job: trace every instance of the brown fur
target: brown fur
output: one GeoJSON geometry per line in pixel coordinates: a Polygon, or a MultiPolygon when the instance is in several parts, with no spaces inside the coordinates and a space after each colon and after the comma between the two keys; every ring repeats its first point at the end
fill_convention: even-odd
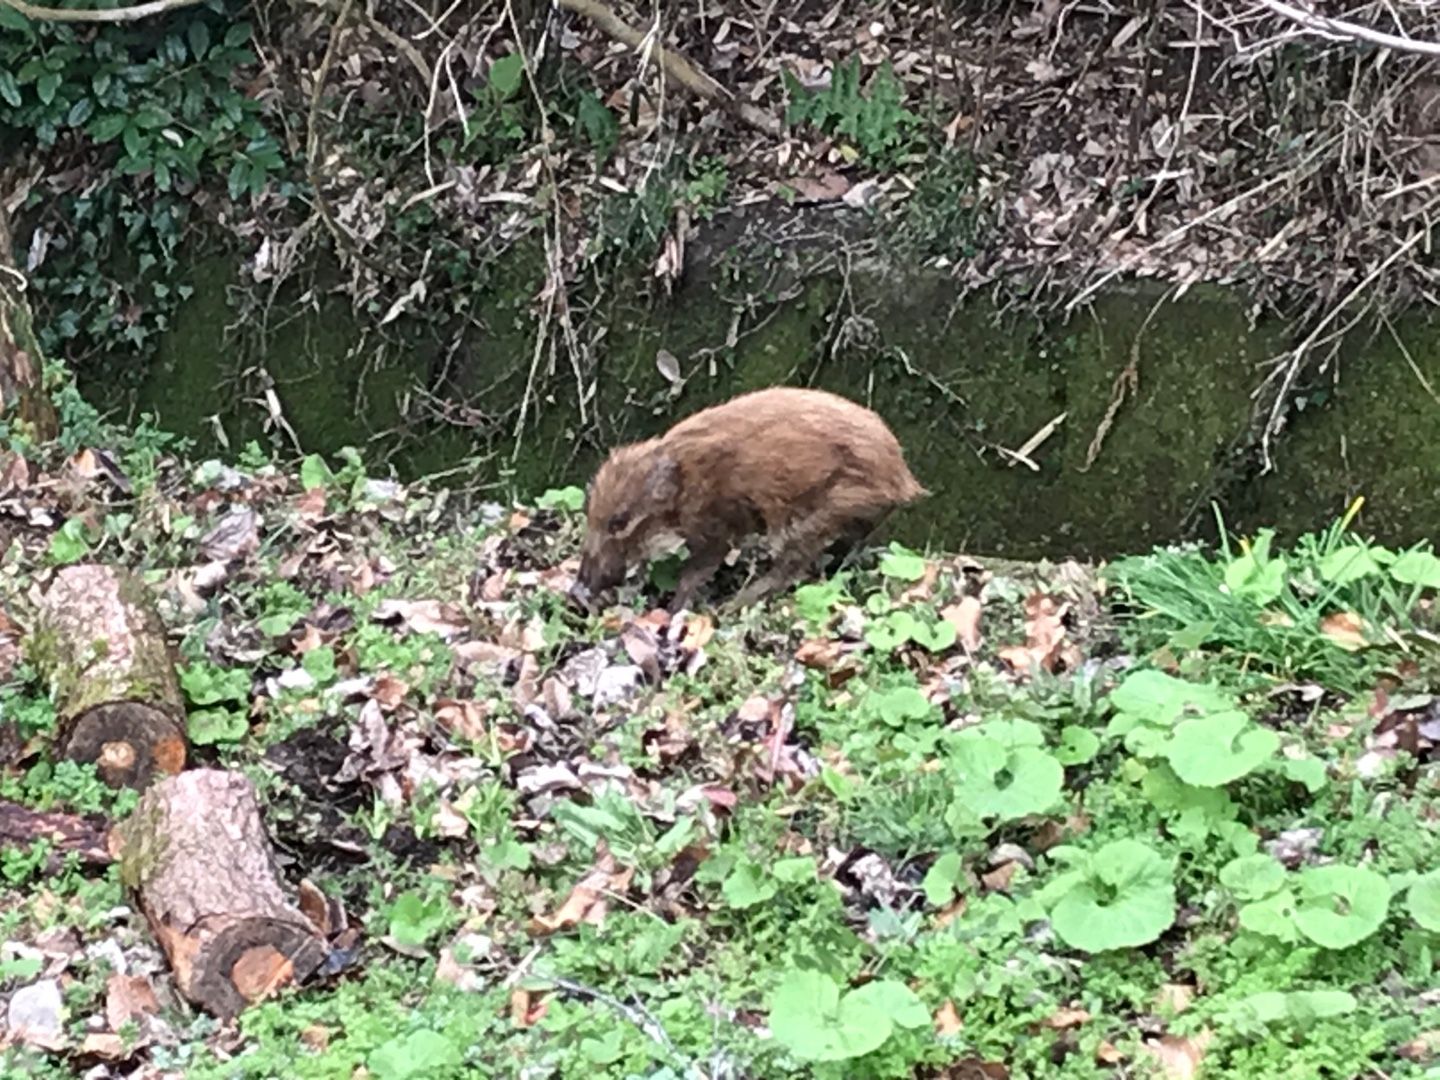
{"type": "Polygon", "coordinates": [[[828,392],[779,386],[746,394],[683,419],[661,437],[615,449],[593,477],[587,501],[587,529],[578,581],[580,594],[590,596],[622,581],[628,568],[683,539],[689,553],[672,606],[676,610],[689,605],[697,589],[719,568],[730,548],[751,534],[765,534],[777,554],[774,568],[740,593],[735,603],[745,604],[794,582],[836,537],[867,532],[896,507],[927,494],[908,469],[894,434],[875,412],[828,392]]]}

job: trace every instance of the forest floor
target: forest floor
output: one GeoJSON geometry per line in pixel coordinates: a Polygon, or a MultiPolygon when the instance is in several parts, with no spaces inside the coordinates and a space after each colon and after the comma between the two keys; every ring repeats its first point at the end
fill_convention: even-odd
{"type": "Polygon", "coordinates": [[[534,507],[460,507],[461,495],[367,477],[358,458],[282,469],[247,451],[239,464],[178,462],[150,444],[115,455],[80,449],[48,471],[8,456],[0,486],[0,800],[108,826],[136,804],[84,767],[51,759],[55,709],[23,650],[25,628],[53,567],[89,560],[134,566],[150,585],[181,660],[195,765],[240,769],[255,783],[289,891],[308,878],[346,914],[324,975],[220,1023],[187,1007],[117,870],[42,840],[0,851],[0,1075],[36,1077],[900,1077],[1433,1077],[1440,1074],[1440,766],[1434,605],[1440,562],[1428,549],[1389,553],[1339,524],[1281,553],[1268,543],[1151,552],[1103,566],[1010,564],[892,547],[735,617],[664,613],[664,563],[597,616],[578,616],[565,601],[582,527],[577,489],[548,492],[534,507]]]}

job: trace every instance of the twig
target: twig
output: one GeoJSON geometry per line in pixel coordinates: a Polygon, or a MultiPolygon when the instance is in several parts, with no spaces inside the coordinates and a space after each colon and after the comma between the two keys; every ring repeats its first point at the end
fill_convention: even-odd
{"type": "Polygon", "coordinates": [[[1280,429],[1289,393],[1304,363],[1305,357],[1326,328],[1366,288],[1389,267],[1429,234],[1427,229],[1420,229],[1414,233],[1362,279],[1349,293],[1320,320],[1303,341],[1287,354],[1290,359],[1280,386],[1265,423],[1261,438],[1262,474],[1272,471],[1271,440],[1280,429]]]}
{"type": "MultiPolygon", "coordinates": [[[[724,86],[676,51],[669,49],[656,40],[649,47],[657,64],[679,83],[696,96],[713,102],[739,120],[768,134],[778,134],[782,127],[775,118],[736,99],[724,86]]],[[[650,33],[631,26],[599,0],[554,0],[558,7],[584,17],[609,36],[638,51],[646,48],[650,33]]]]}
{"type": "Polygon", "coordinates": [[[1428,56],[1440,56],[1440,43],[1396,36],[1355,23],[1322,15],[1296,7],[1281,0],[1259,0],[1260,4],[1272,11],[1289,19],[1310,31],[1333,39],[1363,41],[1394,50],[1428,56]]]}
{"type": "Polygon", "coordinates": [[[1113,382],[1111,399],[1087,451],[1085,461],[1078,471],[1086,472],[1092,467],[1103,447],[1104,442],[1125,400],[1138,394],[1138,372],[1141,355],[1140,350],[1141,341],[1149,325],[1165,302],[1170,298],[1174,290],[1168,288],[1152,306],[1131,344],[1129,362],[1113,382]]]}
{"type": "Polygon", "coordinates": [[[171,11],[199,5],[204,0],[148,0],[144,3],[114,9],[73,9],[53,8],[33,5],[23,0],[0,0],[0,6],[6,6],[33,20],[40,21],[75,23],[123,23],[136,21],[171,11]]]}
{"type": "Polygon", "coordinates": [[[1132,227],[1140,226],[1146,214],[1157,198],[1167,179],[1180,174],[1172,173],[1170,168],[1182,141],[1197,78],[1202,46],[1201,33],[1204,16],[1203,3],[1197,3],[1195,10],[1196,16],[1192,43],[1192,62],[1186,89],[1178,117],[1173,128],[1173,137],[1165,157],[1147,197],[1131,219],[1132,227]]]}

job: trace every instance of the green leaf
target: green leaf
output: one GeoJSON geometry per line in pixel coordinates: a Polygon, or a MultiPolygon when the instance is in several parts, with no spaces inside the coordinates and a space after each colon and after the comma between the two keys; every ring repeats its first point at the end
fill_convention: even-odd
{"type": "Polygon", "coordinates": [[[923,557],[896,542],[891,542],[888,553],[880,560],[879,571],[883,576],[903,581],[914,582],[923,578],[925,571],[925,562],[923,557]]]}
{"type": "Polygon", "coordinates": [[[100,116],[92,123],[89,129],[91,137],[101,142],[111,142],[127,129],[128,121],[128,116],[117,113],[109,113],[100,116]]]}
{"type": "Polygon", "coordinates": [[[1057,760],[1045,751],[1029,747],[1010,749],[996,740],[982,736],[963,739],[956,744],[950,758],[950,770],[956,779],[955,803],[974,816],[1008,821],[1048,811],[1058,803],[1063,784],[1063,768],[1057,760]]]}
{"type": "Polygon", "coordinates": [[[880,691],[873,691],[863,700],[866,712],[892,727],[904,727],[910,722],[928,719],[933,714],[934,708],[917,686],[899,686],[880,691]]]}
{"type": "Polygon", "coordinates": [[[563,488],[546,490],[536,501],[537,506],[542,509],[551,510],[562,510],[572,512],[580,512],[585,506],[585,493],[583,489],[575,486],[568,486],[563,488]]]}
{"type": "Polygon", "coordinates": [[[93,98],[86,96],[75,100],[67,114],[66,123],[71,127],[81,127],[89,120],[94,111],[94,102],[93,98]]]}
{"type": "Polygon", "coordinates": [[[384,1043],[371,1052],[366,1060],[367,1071],[377,1080],[416,1080],[437,1075],[460,1066],[463,1061],[463,1053],[447,1036],[432,1030],[419,1030],[384,1043]]]}
{"type": "Polygon", "coordinates": [[[51,537],[47,551],[49,561],[54,565],[66,565],[80,561],[90,553],[90,545],[87,528],[82,518],[69,518],[51,537]]]}
{"type": "Polygon", "coordinates": [[[816,859],[812,856],[801,856],[777,860],[771,870],[776,881],[787,884],[798,884],[815,881],[817,868],[816,859]]]}
{"type": "Polygon", "coordinates": [[[894,1025],[906,1029],[917,1029],[929,1026],[931,1019],[929,1012],[916,994],[902,982],[892,979],[872,981],[850,992],[842,1003],[842,1012],[847,1008],[862,1008],[887,1016],[894,1025]]]}
{"type": "Polygon", "coordinates": [[[1361,545],[1347,545],[1331,552],[1321,560],[1318,569],[1323,580],[1338,586],[1343,586],[1379,572],[1382,568],[1371,553],[1368,547],[1361,545]]]}
{"type": "Polygon", "coordinates": [[[524,75],[524,58],[516,52],[499,58],[491,65],[488,77],[489,88],[500,98],[504,99],[513,95],[519,88],[524,75]]]}
{"type": "Polygon", "coordinates": [[[766,874],[763,868],[747,860],[739,863],[726,879],[722,887],[722,894],[730,907],[740,911],[770,901],[778,892],[778,885],[772,877],[766,874]]]}
{"type": "Polygon", "coordinates": [[[208,25],[198,18],[191,21],[187,30],[187,38],[192,56],[197,60],[203,60],[210,47],[210,33],[208,25]]]}
{"type": "Polygon", "coordinates": [[[327,488],[333,485],[335,481],[334,473],[321,455],[311,454],[303,460],[300,469],[300,477],[302,488],[307,491],[317,488],[327,488]]]}
{"type": "Polygon", "coordinates": [[[1181,722],[1161,751],[1179,778],[1186,783],[1201,787],[1222,786],[1253,771],[1273,756],[1279,747],[1279,737],[1275,732],[1257,725],[1242,711],[1230,711],[1181,722]]]}
{"type": "Polygon", "coordinates": [[[189,712],[187,718],[187,732],[192,743],[202,746],[233,743],[243,740],[249,729],[248,721],[243,711],[235,709],[202,709],[189,712]]]}
{"type": "Polygon", "coordinates": [[[1279,763],[1280,772],[1290,781],[1301,784],[1312,794],[1319,792],[1328,784],[1326,764],[1319,759],[1312,757],[1303,758],[1282,758],[1279,763]]]}
{"type": "Polygon", "coordinates": [[[1258,900],[1276,893],[1284,886],[1287,876],[1285,868],[1268,854],[1258,854],[1232,860],[1221,869],[1219,879],[1223,886],[1238,897],[1245,900],[1258,900]]]}
{"type": "Polygon", "coordinates": [[[416,892],[407,892],[400,895],[390,907],[388,912],[389,932],[402,945],[417,947],[423,946],[446,925],[447,917],[444,903],[437,899],[427,900],[416,892]]]}
{"type": "Polygon", "coordinates": [[[1082,764],[1093,759],[1099,750],[1100,741],[1097,735],[1089,729],[1073,725],[1063,728],[1060,734],[1060,741],[1054,752],[1056,759],[1066,766],[1082,764]]]}
{"type": "Polygon", "coordinates": [[[1275,938],[1287,944],[1299,941],[1299,935],[1294,922],[1296,903],[1295,895],[1288,889],[1284,889],[1262,900],[1244,905],[1239,912],[1239,923],[1245,930],[1275,938]]]}
{"type": "Polygon", "coordinates": [[[893,1030],[893,1022],[888,1010],[896,1004],[887,991],[858,996],[860,991],[849,993],[842,1001],[839,987],[829,976],[813,971],[790,971],[771,994],[768,1024],[775,1039],[799,1059],[813,1061],[840,1061],[862,1056],[878,1048],[888,1040],[893,1030]]]}
{"type": "Polygon", "coordinates": [[[1158,725],[1170,725],[1188,713],[1201,715],[1235,708],[1232,699],[1213,685],[1188,682],[1153,669],[1144,669],[1130,674],[1109,696],[1110,703],[1117,709],[1158,725]]]}
{"type": "Polygon", "coordinates": [[[235,49],[251,39],[252,28],[249,23],[242,22],[231,25],[227,30],[223,42],[226,49],[235,49]]]}
{"type": "Polygon", "coordinates": [[[1225,586],[1232,595],[1252,601],[1258,605],[1263,606],[1277,599],[1284,590],[1287,566],[1284,556],[1270,557],[1270,549],[1274,536],[1274,529],[1266,529],[1259,532],[1253,545],[1226,567],[1224,578],[1225,586]]]}
{"type": "Polygon", "coordinates": [[[191,703],[202,706],[226,703],[243,703],[248,701],[251,682],[250,672],[242,669],[223,669],[207,662],[199,662],[180,670],[179,682],[191,703]]]}
{"type": "Polygon", "coordinates": [[[1425,929],[1434,932],[1440,932],[1440,870],[1435,870],[1421,877],[1410,885],[1407,897],[1407,909],[1418,924],[1425,929]]]}
{"type": "Polygon", "coordinates": [[[1067,887],[1051,909],[1051,924],[1057,935],[1069,945],[1092,953],[1142,945],[1156,940],[1175,920],[1176,907],[1172,865],[1168,860],[1138,841],[1123,839],[1107,844],[1090,856],[1084,872],[1064,876],[1067,887]]]}
{"type": "MultiPolygon", "coordinates": [[[[0,99],[14,108],[19,108],[22,104],[21,92],[13,74],[7,70],[0,69],[0,99]]],[[[0,6],[0,13],[10,9],[0,6]]]]}
{"type": "Polygon", "coordinates": [[[1403,553],[1389,569],[1390,577],[1397,582],[1429,588],[1440,588],[1440,559],[1430,552],[1417,548],[1403,553]]]}
{"type": "Polygon", "coordinates": [[[948,852],[941,855],[929,869],[921,884],[928,903],[933,907],[943,907],[951,902],[958,888],[964,882],[963,863],[960,854],[953,852],[948,852]]]}
{"type": "Polygon", "coordinates": [[[302,655],[301,667],[319,684],[324,684],[334,679],[336,674],[336,661],[334,649],[328,646],[321,646],[309,650],[302,655]]]}
{"type": "Polygon", "coordinates": [[[1368,938],[1380,928],[1387,914],[1391,891],[1387,878],[1366,868],[1330,865],[1302,870],[1298,876],[1298,904],[1294,919],[1295,926],[1307,939],[1325,948],[1343,950],[1368,938]]]}
{"type": "Polygon", "coordinates": [[[1238,1025],[1260,1025],[1282,1022],[1308,1024],[1318,1020],[1348,1014],[1357,1008],[1358,1002],[1350,992],[1333,990],[1303,990],[1289,992],[1265,991],[1251,995],[1241,1000],[1225,1014],[1226,1023],[1238,1025]]]}
{"type": "Polygon", "coordinates": [[[36,91],[41,102],[46,105],[50,105],[54,100],[62,79],[62,75],[52,72],[47,72],[39,77],[36,82],[36,91]]]}

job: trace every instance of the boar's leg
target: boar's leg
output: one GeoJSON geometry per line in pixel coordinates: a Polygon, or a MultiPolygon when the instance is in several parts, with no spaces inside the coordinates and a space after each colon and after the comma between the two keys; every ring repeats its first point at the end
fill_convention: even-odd
{"type": "Polygon", "coordinates": [[[696,593],[715,573],[723,562],[728,551],[728,544],[695,543],[687,542],[690,553],[680,573],[676,590],[668,609],[673,613],[688,609],[693,602],[696,593]]]}
{"type": "Polygon", "coordinates": [[[792,535],[777,556],[771,568],[757,579],[745,586],[727,606],[732,610],[743,608],[792,584],[816,563],[835,533],[833,528],[820,528],[812,526],[792,535]]]}

